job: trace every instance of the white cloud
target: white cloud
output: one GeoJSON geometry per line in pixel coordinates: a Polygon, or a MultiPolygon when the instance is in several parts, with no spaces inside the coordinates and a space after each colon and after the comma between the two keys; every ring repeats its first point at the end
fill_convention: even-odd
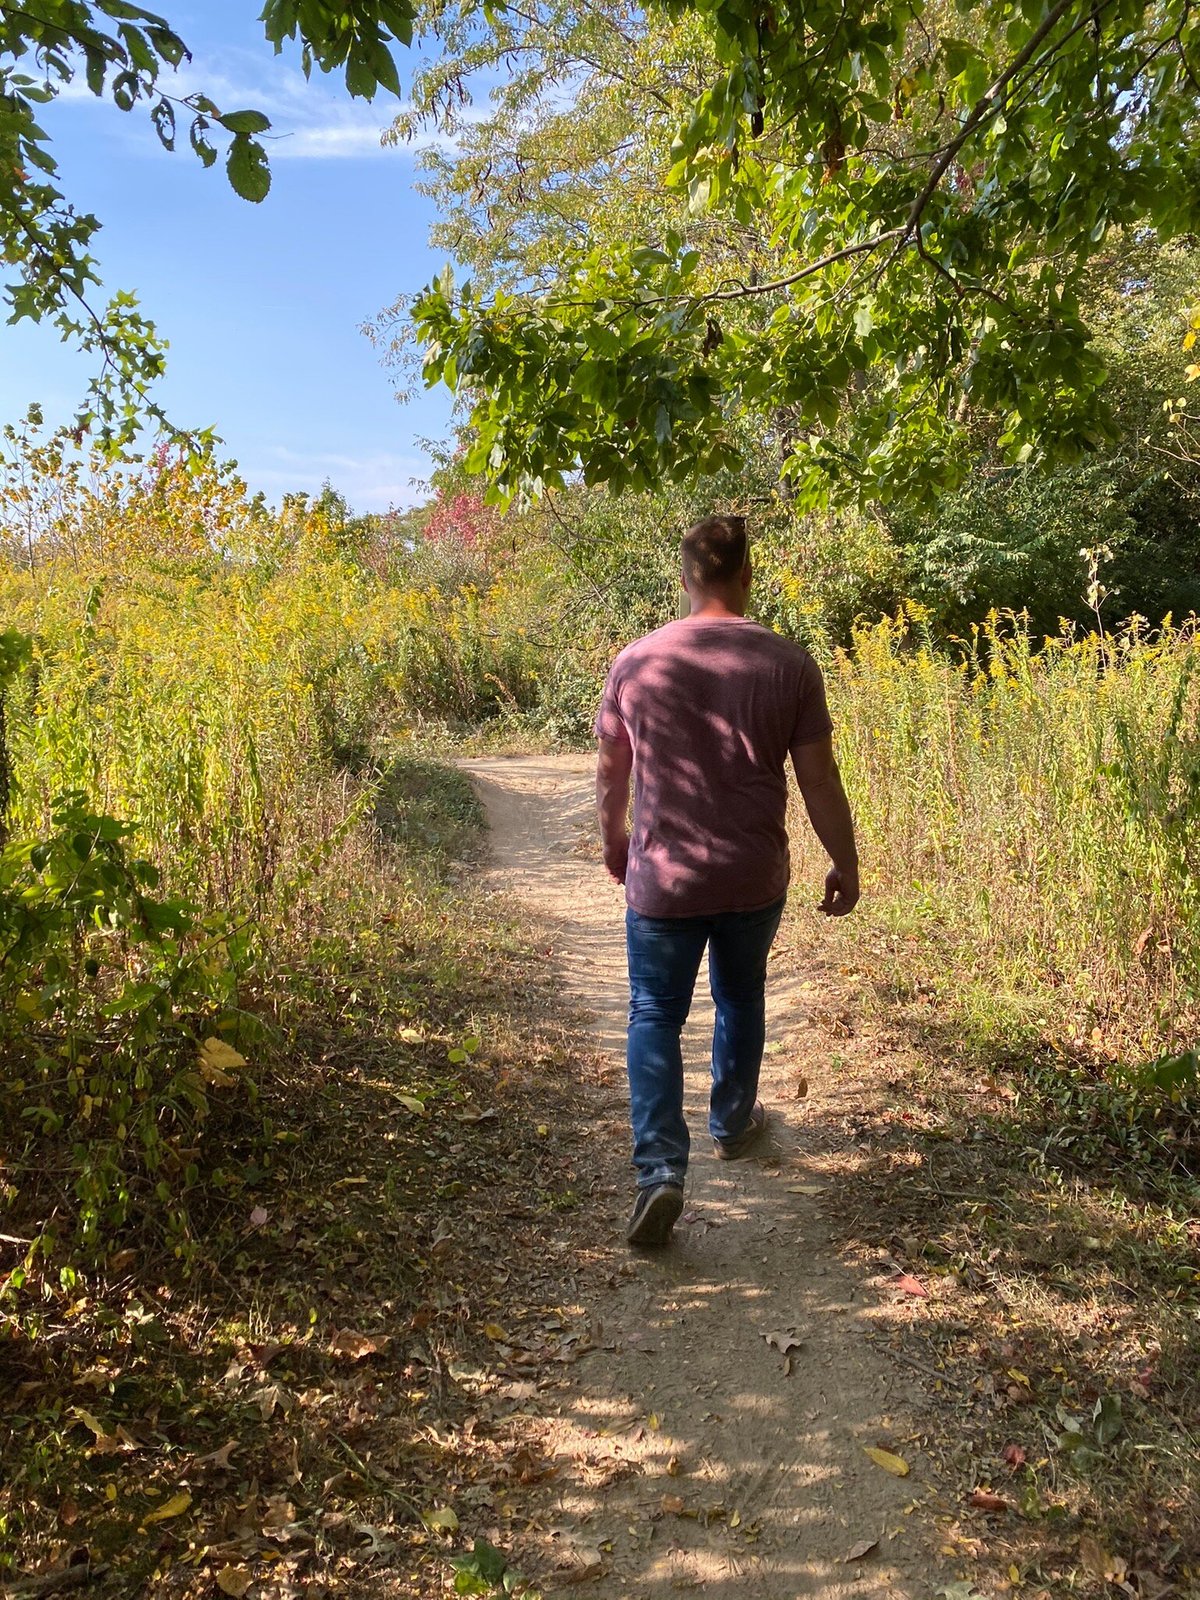
{"type": "MultiPolygon", "coordinates": [[[[406,159],[428,146],[451,147],[454,141],[435,131],[392,145],[383,145],[382,135],[396,117],[410,108],[381,91],[374,102],[353,99],[340,87],[339,80],[318,74],[307,80],[301,71],[280,62],[264,74],[261,61],[249,58],[230,71],[189,63],[160,77],[159,87],[177,101],[203,93],[224,112],[253,108],[269,116],[273,127],[263,137],[272,159],[313,160],[384,157],[406,159]]],[[[81,75],[56,90],[56,97],[63,102],[104,104],[92,95],[81,75]]],[[[154,138],[135,108],[125,126],[141,143],[154,138]]],[[[177,107],[182,140],[191,116],[186,107],[177,107]]]]}
{"type": "Polygon", "coordinates": [[[240,464],[240,469],[252,489],[261,489],[271,497],[290,492],[318,493],[327,478],[357,512],[378,512],[410,506],[425,498],[431,463],[425,456],[381,452],[361,457],[329,452],[304,452],[276,445],[265,452],[270,465],[240,464]]]}

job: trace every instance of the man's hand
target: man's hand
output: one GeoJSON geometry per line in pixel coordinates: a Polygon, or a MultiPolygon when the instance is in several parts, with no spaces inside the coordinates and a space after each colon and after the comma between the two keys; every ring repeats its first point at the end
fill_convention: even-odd
{"type": "Polygon", "coordinates": [[[840,869],[834,866],[828,873],[825,882],[825,896],[818,909],[828,916],[833,917],[846,915],[853,910],[860,897],[859,875],[856,867],[840,869]]]}
{"type": "Polygon", "coordinates": [[[630,836],[626,833],[613,841],[604,840],[603,845],[603,858],[606,869],[619,885],[624,885],[627,871],[630,836]]]}

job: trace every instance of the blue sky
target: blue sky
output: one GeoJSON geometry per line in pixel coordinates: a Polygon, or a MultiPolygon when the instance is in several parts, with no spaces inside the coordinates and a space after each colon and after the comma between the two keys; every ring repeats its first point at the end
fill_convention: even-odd
{"type": "MultiPolygon", "coordinates": [[[[272,117],[272,190],[262,205],[249,205],[232,193],[220,162],[206,172],[182,140],[173,155],[161,150],[145,115],[74,93],[46,108],[40,120],[51,136],[67,198],[104,223],[94,245],[106,291],[132,289],[171,346],[159,399],[179,426],[214,427],[250,484],[275,501],[284,490],[315,490],[328,477],[360,512],[413,503],[429,464],[420,440],[446,437],[450,396],[422,390],[404,406],[361,327],[400,294],[421,288],[443,262],[425,247],[432,205],[414,191],[415,157],[411,147],[380,148],[379,136],[398,108],[382,91],[373,104],[351,100],[338,77],[302,78],[294,55],[277,57],[261,35],[254,0],[164,0],[161,9],[192,49],[193,61],[171,93],[205,90],[223,110],[253,107],[272,117]]],[[[5,359],[0,367],[0,421],[12,421],[37,399],[53,422],[69,420],[86,386],[88,363],[60,344],[54,330],[25,323],[3,329],[5,359]]]]}

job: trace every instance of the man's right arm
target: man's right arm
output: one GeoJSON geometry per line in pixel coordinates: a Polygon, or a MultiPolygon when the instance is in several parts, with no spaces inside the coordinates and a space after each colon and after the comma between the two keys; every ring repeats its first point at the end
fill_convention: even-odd
{"type": "Polygon", "coordinates": [[[818,838],[831,858],[832,866],[826,878],[824,899],[819,908],[830,916],[845,915],[853,909],[859,898],[858,858],[853,819],[833,751],[832,736],[824,736],[792,748],[793,767],[810,822],[818,838]]]}
{"type": "Polygon", "coordinates": [[[596,778],[596,798],[605,867],[618,883],[625,883],[629,846],[627,820],[633,757],[632,747],[628,742],[614,740],[601,736],[598,741],[598,754],[596,778]]]}

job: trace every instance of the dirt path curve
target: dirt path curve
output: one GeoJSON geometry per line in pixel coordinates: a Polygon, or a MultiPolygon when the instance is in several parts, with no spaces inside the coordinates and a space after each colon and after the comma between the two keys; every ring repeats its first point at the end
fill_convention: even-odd
{"type": "Polygon", "coordinates": [[[498,889],[521,899],[551,931],[567,995],[589,1015],[611,1089],[590,1141],[609,1196],[589,1216],[611,1287],[594,1308],[594,1349],[536,1397],[540,1448],[556,1461],[549,1549],[559,1549],[561,1589],[548,1582],[547,1597],[594,1577],[597,1592],[659,1599],[698,1588],[714,1600],[798,1600],[802,1597],[924,1600],[936,1587],[904,1513],[921,1494],[920,1460],[907,1480],[891,1477],[864,1454],[864,1447],[904,1441],[914,1391],[899,1370],[868,1341],[886,1312],[877,1289],[839,1263],[817,1191],[828,1176],[829,1129],[846,1108],[845,1091],[820,1082],[822,1062],[802,1064],[814,1080],[809,1098],[797,1100],[798,1066],[793,1050],[814,985],[796,964],[786,923],[773,967],[763,1097],[774,1112],[773,1147],[761,1160],[718,1164],[706,1136],[707,1054],[712,1015],[702,972],[685,1044],[692,1156],[684,1218],[668,1251],[638,1255],[625,1247],[621,1232],[633,1194],[624,1111],[623,1056],[626,999],[621,891],[605,877],[587,843],[593,831],[591,758],[572,755],[482,759],[466,762],[492,825],[490,876],[498,889]],[[855,1560],[855,1549],[875,1539],[879,1547],[855,1560]]]}

